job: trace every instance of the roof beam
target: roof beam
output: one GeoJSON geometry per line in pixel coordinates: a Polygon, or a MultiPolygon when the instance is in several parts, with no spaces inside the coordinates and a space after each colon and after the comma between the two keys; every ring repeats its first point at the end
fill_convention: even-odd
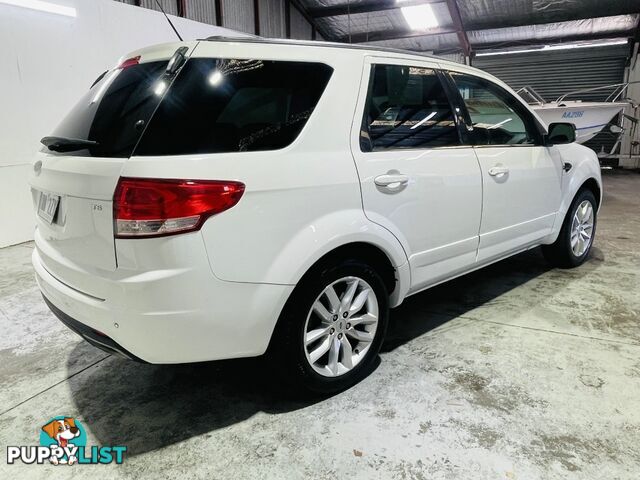
{"type": "Polygon", "coordinates": [[[223,9],[222,0],[216,0],[214,1],[216,20],[216,25],[218,26],[222,26],[223,24],[223,9]]]}
{"type": "Polygon", "coordinates": [[[463,25],[458,5],[456,0],[447,0],[447,6],[455,28],[457,33],[459,42],[463,52],[466,57],[470,57],[472,49],[466,32],[463,25]]]}
{"type": "Polygon", "coordinates": [[[260,34],[260,4],[259,0],[254,0],[253,4],[254,10],[254,33],[259,36],[260,34]]]}
{"type": "Polygon", "coordinates": [[[186,17],[187,13],[186,0],[176,0],[177,4],[177,8],[178,16],[182,17],[186,17]]]}
{"type": "MultiPolygon", "coordinates": [[[[459,30],[454,26],[450,28],[441,28],[431,29],[427,31],[401,30],[391,30],[368,32],[370,33],[362,32],[351,35],[351,42],[348,35],[336,39],[333,41],[348,43],[360,43],[421,37],[451,33],[457,33],[459,36],[459,30]]],[[[479,44],[474,41],[472,46],[469,39],[470,50],[476,50],[479,48],[491,48],[495,46],[503,46],[508,47],[522,45],[538,45],[550,43],[562,43],[568,40],[575,41],[580,40],[617,38],[626,37],[634,37],[637,33],[636,29],[597,33],[588,33],[577,35],[568,35],[555,37],[547,39],[536,39],[508,42],[502,42],[499,44],[479,44]]],[[[475,32],[485,30],[483,29],[468,30],[475,32]]],[[[467,39],[468,37],[467,32],[463,30],[467,39]]],[[[541,25],[544,23],[534,23],[534,25],[541,25]]],[[[640,23],[638,28],[640,32],[640,23]]]]}
{"type": "Polygon", "coordinates": [[[578,12],[568,11],[554,11],[553,15],[545,14],[542,12],[535,14],[533,19],[527,18],[523,21],[523,17],[509,17],[493,18],[480,21],[473,19],[467,19],[466,27],[468,31],[516,27],[554,23],[561,23],[571,21],[587,20],[597,18],[615,17],[621,15],[628,15],[640,13],[638,6],[629,1],[626,5],[617,3],[607,8],[595,13],[590,13],[587,8],[582,9],[578,12]]]}
{"type": "Polygon", "coordinates": [[[573,43],[581,41],[614,39],[619,38],[631,38],[634,34],[634,29],[614,32],[593,33],[580,35],[564,35],[555,37],[551,37],[543,39],[533,39],[521,41],[505,42],[478,44],[474,44],[474,52],[477,53],[484,50],[497,49],[503,50],[509,48],[521,47],[538,46],[553,44],[573,43]]]}
{"type": "Polygon", "coordinates": [[[442,3],[447,0],[406,0],[399,5],[395,0],[370,0],[370,1],[353,5],[344,5],[329,7],[316,7],[308,9],[309,16],[316,18],[374,12],[400,8],[402,7],[430,3],[442,3]]]}
{"type": "Polygon", "coordinates": [[[284,19],[285,23],[285,37],[288,39],[292,38],[291,37],[291,18],[290,13],[291,5],[290,0],[284,0],[284,7],[285,13],[284,11],[285,17],[284,19]]]}
{"type": "Polygon", "coordinates": [[[457,33],[457,30],[453,28],[434,28],[427,31],[407,30],[385,30],[379,31],[354,33],[339,38],[334,41],[345,43],[359,43],[390,40],[412,38],[439,35],[444,34],[457,33]]]}

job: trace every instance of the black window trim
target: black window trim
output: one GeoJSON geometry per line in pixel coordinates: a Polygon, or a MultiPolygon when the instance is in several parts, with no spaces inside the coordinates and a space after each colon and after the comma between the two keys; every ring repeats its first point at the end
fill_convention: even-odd
{"type": "MultiPolygon", "coordinates": [[[[450,86],[445,76],[446,71],[440,67],[429,65],[419,65],[420,62],[397,63],[381,61],[369,62],[367,86],[364,95],[364,104],[359,116],[361,117],[360,128],[357,133],[360,152],[364,154],[394,152],[402,152],[457,149],[464,148],[468,148],[472,146],[464,142],[466,126],[461,123],[462,119],[458,117],[455,107],[454,98],[450,91],[450,86]],[[375,67],[380,65],[387,66],[412,67],[428,69],[434,71],[444,91],[451,109],[458,134],[458,145],[402,148],[395,148],[383,150],[363,149],[363,132],[368,132],[368,127],[366,122],[367,102],[372,86],[374,78],[373,72],[375,67]]],[[[378,58],[381,60],[405,60],[391,58],[387,59],[378,58]]],[[[364,140],[371,144],[370,138],[364,140]]],[[[362,81],[360,85],[365,85],[362,81]]]]}
{"type": "Polygon", "coordinates": [[[535,129],[537,133],[537,137],[534,144],[477,144],[473,142],[473,136],[468,137],[467,147],[480,148],[504,148],[509,147],[522,148],[526,148],[546,146],[545,141],[546,130],[524,104],[523,104],[514,96],[500,85],[490,80],[472,73],[459,71],[448,69],[443,69],[442,73],[448,79],[447,84],[448,86],[447,93],[455,98],[454,102],[461,111],[461,118],[464,122],[463,131],[471,132],[473,129],[470,115],[452,74],[466,75],[484,82],[490,83],[493,87],[501,90],[504,94],[512,97],[517,104],[522,106],[522,112],[515,112],[519,114],[523,113],[527,116],[523,120],[528,121],[535,129]]]}

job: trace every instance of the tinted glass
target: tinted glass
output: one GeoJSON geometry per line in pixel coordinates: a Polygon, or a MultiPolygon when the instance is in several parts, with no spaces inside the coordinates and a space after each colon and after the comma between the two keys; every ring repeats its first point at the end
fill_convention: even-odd
{"type": "Polygon", "coordinates": [[[466,105],[474,129],[472,133],[475,144],[494,145],[527,144],[540,144],[540,135],[534,119],[522,104],[508,92],[492,82],[476,77],[464,74],[452,73],[453,78],[466,105]]]}
{"type": "Polygon", "coordinates": [[[160,101],[162,92],[158,88],[167,65],[167,61],[140,64],[122,69],[112,70],[100,78],[81,99],[54,131],[51,135],[74,139],[97,141],[98,145],[87,150],[70,152],[71,155],[87,155],[103,157],[129,157],[135,146],[146,124],[160,101]]]}
{"type": "Polygon", "coordinates": [[[169,155],[271,150],[284,148],[294,141],[306,123],[322,95],[332,73],[332,68],[324,64],[275,61],[220,59],[190,59],[184,67],[158,108],[136,150],[135,155],[169,155]]]}
{"type": "Polygon", "coordinates": [[[409,148],[423,148],[459,145],[459,137],[450,104],[439,78],[434,70],[416,67],[389,65],[375,65],[372,70],[372,74],[363,123],[361,146],[364,151],[409,148]]]}

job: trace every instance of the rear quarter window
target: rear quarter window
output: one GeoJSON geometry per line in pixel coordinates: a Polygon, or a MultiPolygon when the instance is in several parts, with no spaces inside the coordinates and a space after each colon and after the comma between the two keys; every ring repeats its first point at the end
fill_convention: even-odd
{"type": "Polygon", "coordinates": [[[280,61],[223,59],[206,59],[198,58],[189,60],[160,104],[135,151],[135,155],[170,155],[253,151],[281,149],[292,143],[297,137],[311,115],[323,93],[334,70],[326,64],[280,61]]]}

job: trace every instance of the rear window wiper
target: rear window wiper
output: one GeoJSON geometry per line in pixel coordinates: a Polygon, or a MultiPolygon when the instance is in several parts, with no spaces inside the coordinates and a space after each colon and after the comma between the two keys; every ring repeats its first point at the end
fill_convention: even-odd
{"type": "Polygon", "coordinates": [[[41,139],[41,143],[46,146],[49,150],[57,152],[67,152],[76,151],[98,146],[98,142],[94,141],[54,136],[48,136],[41,139]]]}

